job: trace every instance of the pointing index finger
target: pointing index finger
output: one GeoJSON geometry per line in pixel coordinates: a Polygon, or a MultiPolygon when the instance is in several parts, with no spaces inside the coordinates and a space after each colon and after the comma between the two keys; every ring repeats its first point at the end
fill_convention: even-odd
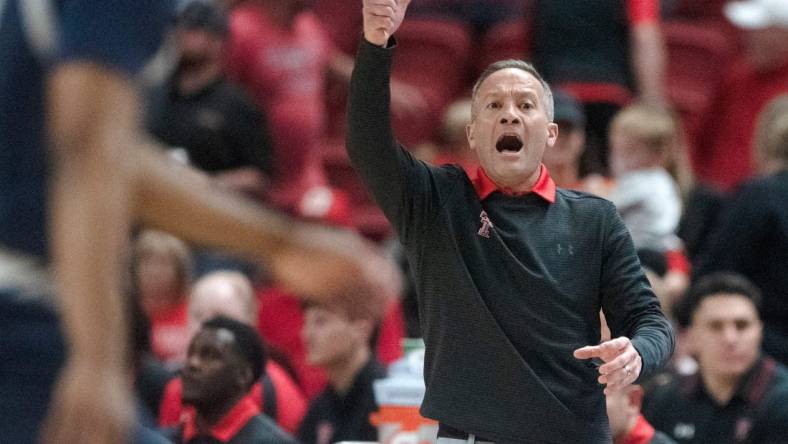
{"type": "Polygon", "coordinates": [[[596,357],[601,357],[602,350],[601,346],[586,346],[575,350],[573,354],[575,358],[580,359],[588,359],[596,357]]]}

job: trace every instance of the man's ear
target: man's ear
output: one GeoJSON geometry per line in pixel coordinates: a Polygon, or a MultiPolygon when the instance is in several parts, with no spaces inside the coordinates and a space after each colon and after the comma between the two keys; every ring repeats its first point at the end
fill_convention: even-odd
{"type": "Polygon", "coordinates": [[[468,140],[468,144],[471,150],[474,150],[475,148],[474,131],[474,127],[472,122],[468,123],[465,127],[467,140],[468,140]]]}
{"type": "Polygon", "coordinates": [[[370,343],[369,342],[375,332],[376,322],[371,319],[358,319],[351,321],[355,330],[361,337],[362,342],[366,343],[370,343]]]}
{"type": "Polygon", "coordinates": [[[558,125],[553,122],[547,124],[547,147],[553,147],[558,137],[559,132],[558,125]]]}
{"type": "Polygon", "coordinates": [[[252,367],[249,365],[245,365],[240,367],[237,375],[237,380],[241,387],[246,388],[251,386],[253,382],[253,376],[252,367]]]}

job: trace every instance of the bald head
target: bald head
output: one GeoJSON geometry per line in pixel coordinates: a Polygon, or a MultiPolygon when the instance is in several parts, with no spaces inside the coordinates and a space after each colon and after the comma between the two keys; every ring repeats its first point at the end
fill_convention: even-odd
{"type": "Polygon", "coordinates": [[[224,316],[238,321],[253,327],[257,326],[258,309],[252,286],[248,278],[239,272],[229,271],[221,271],[208,274],[201,278],[194,284],[190,295],[188,312],[190,331],[195,332],[199,329],[200,325],[207,320],[217,316],[224,316]]]}

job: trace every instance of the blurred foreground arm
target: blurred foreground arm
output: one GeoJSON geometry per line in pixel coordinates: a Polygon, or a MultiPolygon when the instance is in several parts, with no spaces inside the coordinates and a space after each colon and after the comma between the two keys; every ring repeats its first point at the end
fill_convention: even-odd
{"type": "Polygon", "coordinates": [[[344,303],[363,304],[367,299],[391,295],[396,289],[393,267],[358,235],[299,222],[254,205],[237,196],[222,191],[200,173],[171,161],[141,137],[137,96],[131,81],[115,71],[85,62],[73,62],[60,66],[49,78],[49,95],[52,142],[56,150],[51,215],[53,260],[70,357],[53,402],[44,441],[62,443],[103,443],[124,441],[132,417],[127,361],[126,312],[120,290],[129,225],[133,219],[165,230],[192,242],[226,249],[265,261],[275,279],[296,293],[315,298],[339,298],[344,303]]]}
{"type": "Polygon", "coordinates": [[[120,286],[129,224],[129,197],[131,184],[127,159],[133,137],[133,123],[137,118],[136,94],[130,83],[122,77],[99,66],[85,62],[63,64],[51,74],[48,86],[50,136],[54,162],[49,222],[54,270],[62,320],[69,349],[69,360],[60,378],[44,433],[45,443],[100,443],[125,441],[133,416],[127,358],[127,317],[120,286]]]}

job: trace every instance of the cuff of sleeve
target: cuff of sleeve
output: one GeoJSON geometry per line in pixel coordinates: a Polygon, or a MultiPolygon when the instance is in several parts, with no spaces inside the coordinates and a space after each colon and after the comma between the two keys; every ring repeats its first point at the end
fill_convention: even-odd
{"type": "Polygon", "coordinates": [[[361,43],[361,47],[365,47],[371,49],[373,49],[384,52],[388,52],[393,49],[397,46],[397,42],[394,36],[390,36],[385,46],[381,47],[368,41],[362,34],[361,43]]]}
{"type": "Polygon", "coordinates": [[[641,359],[641,371],[638,377],[634,383],[637,384],[650,377],[653,370],[649,366],[649,362],[644,356],[642,352],[643,346],[642,341],[637,338],[632,338],[631,342],[641,359]]]}

